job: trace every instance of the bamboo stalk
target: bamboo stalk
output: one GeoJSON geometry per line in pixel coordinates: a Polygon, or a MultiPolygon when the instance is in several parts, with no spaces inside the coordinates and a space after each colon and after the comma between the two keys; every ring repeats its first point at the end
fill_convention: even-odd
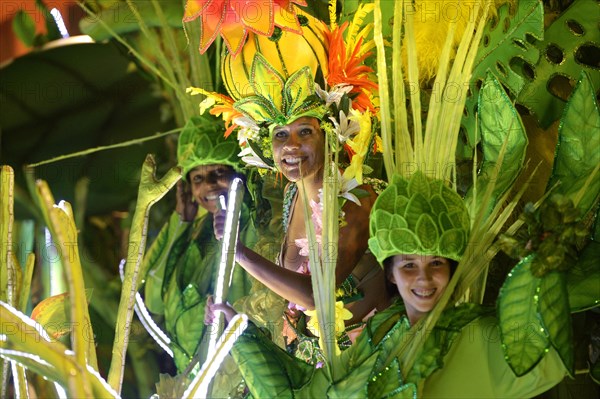
{"type": "MultiPolygon", "coordinates": [[[[393,97],[395,145],[395,172],[407,177],[403,170],[408,172],[411,164],[415,162],[413,146],[411,139],[406,108],[406,96],[401,53],[402,35],[402,28],[393,29],[392,69],[393,73],[393,97]]],[[[404,14],[404,2],[396,2],[394,10],[394,27],[401,27],[404,14]]],[[[390,152],[393,148],[390,143],[390,152]]],[[[388,174],[388,179],[392,177],[388,174]]]]}

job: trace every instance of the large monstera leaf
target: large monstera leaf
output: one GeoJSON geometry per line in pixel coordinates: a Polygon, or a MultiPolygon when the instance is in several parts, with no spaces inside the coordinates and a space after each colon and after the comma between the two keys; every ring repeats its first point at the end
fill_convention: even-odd
{"type": "Polygon", "coordinates": [[[480,93],[479,110],[482,141],[483,161],[479,171],[476,183],[476,191],[471,188],[466,197],[467,201],[470,205],[471,215],[478,215],[481,207],[488,207],[482,217],[486,218],[492,211],[498,200],[513,183],[521,171],[528,141],[525,130],[517,111],[511,101],[494,75],[489,73],[480,93]],[[491,198],[486,196],[487,189],[490,184],[494,184],[491,198]]]}
{"type": "Polygon", "coordinates": [[[543,41],[536,43],[536,47],[542,54],[538,63],[533,69],[534,79],[528,82],[519,95],[517,101],[531,111],[537,118],[542,128],[547,128],[560,116],[566,102],[550,91],[562,80],[567,79],[571,82],[577,81],[582,69],[589,72],[592,83],[596,88],[600,87],[600,74],[598,70],[597,62],[586,58],[586,54],[598,54],[600,39],[600,31],[598,27],[598,18],[600,14],[600,5],[597,1],[581,0],[576,0],[545,32],[543,41]]]}
{"type": "Polygon", "coordinates": [[[541,1],[519,1],[517,9],[513,16],[510,12],[509,5],[505,4],[499,8],[497,17],[487,23],[473,68],[471,93],[467,98],[465,106],[466,110],[462,123],[466,136],[466,148],[457,150],[466,157],[470,157],[472,150],[479,140],[476,127],[476,113],[481,83],[485,80],[487,74],[490,70],[508,90],[511,97],[515,98],[526,84],[526,78],[524,72],[515,66],[524,64],[535,65],[539,58],[539,50],[530,43],[531,38],[541,40],[544,34],[543,25],[543,7],[541,1]]]}
{"type": "Polygon", "coordinates": [[[600,112],[590,76],[587,72],[582,71],[577,85],[566,106],[560,123],[557,149],[551,177],[548,183],[548,189],[553,187],[557,183],[561,183],[554,189],[559,193],[572,198],[585,186],[585,193],[576,204],[583,214],[587,213],[596,202],[600,189],[600,177],[597,170],[595,177],[593,173],[600,164],[600,112]]]}

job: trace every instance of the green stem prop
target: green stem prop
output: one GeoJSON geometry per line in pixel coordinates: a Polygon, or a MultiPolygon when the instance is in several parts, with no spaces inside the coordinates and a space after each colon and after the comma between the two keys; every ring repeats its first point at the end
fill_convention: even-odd
{"type": "MultiPolygon", "coordinates": [[[[88,363],[97,371],[94,337],[85,329],[91,325],[85,294],[85,288],[77,244],[77,229],[74,222],[71,206],[68,202],[62,201],[57,207],[46,181],[36,181],[37,194],[43,205],[48,218],[48,225],[55,243],[59,245],[62,254],[61,258],[68,287],[68,291],[71,298],[70,315],[72,321],[79,321],[74,323],[71,335],[71,342],[76,361],[80,369],[84,370],[88,363]]],[[[79,394],[83,393],[87,396],[91,394],[88,377],[86,374],[81,374],[81,382],[75,390],[79,394]]]]}
{"type": "Polygon", "coordinates": [[[140,268],[143,257],[147,235],[149,213],[151,206],[163,197],[175,184],[181,177],[180,169],[176,167],[169,170],[161,180],[156,180],[155,174],[156,170],[156,164],[153,156],[147,155],[142,168],[137,202],[134,214],[130,233],[126,266],[115,330],[115,337],[112,352],[112,359],[108,376],[108,384],[119,394],[121,390],[126,354],[135,302],[135,294],[137,293],[140,268]]]}
{"type": "MultiPolygon", "coordinates": [[[[9,166],[2,166],[0,173],[0,181],[2,185],[0,200],[0,240],[3,240],[0,244],[0,283],[6,281],[6,286],[0,284],[0,300],[6,300],[9,304],[13,306],[17,303],[20,292],[22,300],[23,294],[21,290],[17,291],[18,275],[20,268],[12,251],[12,235],[14,219],[14,170],[9,166]]],[[[15,396],[18,398],[27,397],[27,382],[25,373],[23,368],[14,361],[3,362],[2,369],[2,398],[6,397],[6,393],[4,387],[8,385],[9,375],[9,363],[12,370],[13,378],[15,385],[15,396]]]]}

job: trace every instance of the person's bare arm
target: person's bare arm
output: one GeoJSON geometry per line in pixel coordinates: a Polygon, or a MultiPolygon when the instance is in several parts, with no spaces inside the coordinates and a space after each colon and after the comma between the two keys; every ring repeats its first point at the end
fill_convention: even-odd
{"type": "MultiPolygon", "coordinates": [[[[310,275],[299,273],[279,266],[270,261],[238,242],[236,253],[236,261],[251,275],[277,294],[290,301],[308,309],[315,309],[314,300],[310,275]]],[[[370,210],[375,199],[375,194],[369,186],[363,186],[371,195],[361,199],[362,207],[348,201],[344,207],[346,225],[340,229],[338,248],[338,257],[336,267],[336,285],[340,284],[348,277],[367,249],[369,233],[368,224],[370,210]]],[[[224,212],[220,212],[215,215],[215,233],[218,239],[221,239],[224,222],[224,212]]]]}
{"type": "Polygon", "coordinates": [[[299,273],[277,265],[258,254],[252,250],[242,245],[238,247],[236,258],[237,262],[250,274],[270,289],[287,300],[297,304],[308,309],[314,309],[314,301],[310,275],[299,273]]]}
{"type": "MultiPolygon", "coordinates": [[[[310,276],[281,267],[253,251],[238,240],[236,251],[236,261],[240,265],[251,275],[277,294],[289,301],[297,304],[308,309],[314,309],[314,303],[310,276]]],[[[225,220],[225,211],[219,211],[214,216],[213,225],[216,238],[220,241],[223,235],[225,220]]]]}

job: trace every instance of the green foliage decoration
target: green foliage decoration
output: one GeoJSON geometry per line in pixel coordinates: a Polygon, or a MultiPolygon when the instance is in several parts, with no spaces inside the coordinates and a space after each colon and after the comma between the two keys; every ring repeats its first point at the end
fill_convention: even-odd
{"type": "Polygon", "coordinates": [[[480,208],[487,207],[483,217],[489,216],[498,200],[514,182],[521,170],[525,156],[528,140],[524,127],[518,114],[510,99],[496,78],[492,73],[489,73],[479,95],[479,110],[481,130],[481,143],[483,154],[483,160],[479,170],[475,185],[468,191],[465,200],[468,203],[471,215],[479,215],[480,208]],[[495,185],[491,197],[485,198],[487,189],[492,180],[495,185]]]}
{"type": "MultiPolygon", "coordinates": [[[[47,333],[54,339],[56,339],[71,332],[73,324],[71,320],[69,309],[72,308],[69,293],[63,293],[46,298],[36,305],[32,312],[30,317],[38,323],[43,326],[47,333]]],[[[86,289],[85,292],[87,303],[89,304],[92,294],[91,290],[86,289]]]]}
{"type": "Polygon", "coordinates": [[[568,78],[572,83],[577,81],[582,69],[590,73],[590,79],[594,87],[600,87],[600,73],[598,73],[597,65],[591,66],[583,63],[578,59],[583,56],[582,46],[590,46],[595,47],[595,51],[589,52],[596,55],[600,45],[600,31],[598,27],[598,17],[600,13],[600,5],[597,1],[581,0],[575,0],[567,10],[547,28],[544,34],[544,40],[534,43],[542,55],[537,65],[534,66],[534,79],[528,82],[518,96],[517,102],[530,110],[537,118],[542,128],[546,128],[560,116],[566,103],[549,90],[552,85],[552,80],[561,77],[568,78]]]}
{"type": "Polygon", "coordinates": [[[578,82],[564,110],[559,127],[559,136],[552,173],[548,183],[547,190],[559,183],[554,192],[573,198],[584,216],[597,203],[597,199],[600,192],[600,178],[597,173],[600,166],[600,112],[594,91],[592,79],[589,73],[582,71],[578,82]],[[581,196],[577,193],[583,190],[581,196]]]}
{"type": "Polygon", "coordinates": [[[31,371],[57,382],[66,389],[69,397],[79,397],[114,398],[119,396],[101,378],[97,372],[90,367],[80,367],[73,352],[59,341],[50,340],[46,332],[31,319],[7,304],[0,302],[0,356],[14,360],[31,371]],[[83,381],[87,381],[89,390],[87,396],[81,396],[84,390],[83,381]]]}
{"type": "Polygon", "coordinates": [[[586,236],[588,231],[580,221],[580,212],[567,197],[559,194],[554,194],[537,209],[531,204],[526,204],[522,217],[526,226],[513,236],[501,235],[499,242],[502,248],[508,255],[517,258],[522,258],[536,252],[536,257],[530,261],[532,274],[537,277],[542,277],[551,271],[567,271],[576,263],[577,255],[577,241],[586,236]]]}
{"type": "Polygon", "coordinates": [[[140,276],[141,263],[143,258],[147,236],[148,221],[150,208],[170,190],[181,177],[181,171],[179,167],[172,168],[159,180],[155,177],[156,169],[156,163],[152,155],[148,155],[142,166],[138,195],[129,238],[127,260],[115,330],[119,332],[115,337],[112,351],[113,355],[107,381],[116,392],[121,392],[126,355],[136,293],[138,288],[138,280],[140,276]]]}
{"type": "Polygon", "coordinates": [[[13,31],[18,39],[27,47],[38,47],[54,40],[61,39],[62,37],[55,20],[45,3],[41,0],[35,0],[35,6],[39,13],[41,13],[44,19],[46,29],[46,33],[36,33],[36,26],[33,18],[27,12],[22,9],[18,10],[13,17],[12,26],[13,31]]]}
{"type": "Polygon", "coordinates": [[[565,278],[565,273],[557,272],[551,272],[541,278],[540,285],[538,311],[541,318],[544,329],[551,344],[557,351],[568,371],[570,375],[573,375],[574,369],[574,354],[573,331],[572,323],[567,322],[570,318],[570,310],[565,278]]]}
{"type": "Polygon", "coordinates": [[[600,259],[600,243],[592,241],[580,252],[578,261],[573,266],[568,274],[566,279],[569,302],[571,312],[578,312],[587,310],[600,305],[600,267],[598,267],[598,259],[600,259]]]}
{"type": "Polygon", "coordinates": [[[146,0],[132,0],[128,1],[114,1],[102,2],[102,4],[92,4],[87,2],[88,7],[92,8],[96,16],[82,19],[80,23],[80,29],[98,41],[106,40],[113,38],[113,34],[109,31],[98,20],[106,21],[114,32],[121,35],[138,31],[140,28],[133,11],[132,7],[138,10],[139,14],[144,17],[144,22],[147,26],[152,28],[156,27],[163,28],[169,27],[178,28],[182,27],[183,10],[182,3],[175,1],[165,1],[161,2],[161,7],[165,16],[164,20],[160,18],[155,11],[151,2],[146,0]],[[166,19],[167,25],[163,25],[166,19]]]}
{"type": "Polygon", "coordinates": [[[18,10],[13,18],[12,27],[15,34],[24,45],[28,47],[32,47],[35,43],[36,29],[35,23],[29,14],[22,10],[18,10]]]}
{"type": "Polygon", "coordinates": [[[408,180],[396,175],[391,185],[379,196],[374,205],[370,222],[370,232],[369,247],[377,259],[381,263],[387,258],[397,254],[405,254],[436,255],[459,260],[465,248],[469,233],[470,221],[467,209],[462,199],[455,191],[444,185],[442,181],[428,178],[421,172],[417,172],[408,180]]]}
{"type": "Polygon", "coordinates": [[[523,73],[512,68],[511,63],[514,58],[532,65],[536,64],[539,58],[539,51],[529,41],[530,37],[541,40],[544,34],[543,25],[543,7],[541,1],[535,1],[519,1],[513,17],[510,12],[509,4],[505,4],[498,9],[498,16],[486,24],[482,40],[474,64],[471,82],[470,93],[467,98],[465,106],[466,112],[461,124],[466,136],[466,143],[459,144],[458,152],[464,157],[470,158],[473,150],[479,140],[477,132],[476,119],[477,103],[480,96],[480,87],[489,72],[493,73],[509,91],[509,95],[514,98],[526,84],[526,79],[523,73]]]}
{"type": "Polygon", "coordinates": [[[498,301],[498,315],[502,343],[508,364],[518,377],[525,374],[538,364],[550,346],[550,342],[546,335],[538,313],[539,295],[541,279],[532,275],[531,270],[531,264],[536,255],[530,255],[519,263],[509,274],[501,289],[498,301]]]}

